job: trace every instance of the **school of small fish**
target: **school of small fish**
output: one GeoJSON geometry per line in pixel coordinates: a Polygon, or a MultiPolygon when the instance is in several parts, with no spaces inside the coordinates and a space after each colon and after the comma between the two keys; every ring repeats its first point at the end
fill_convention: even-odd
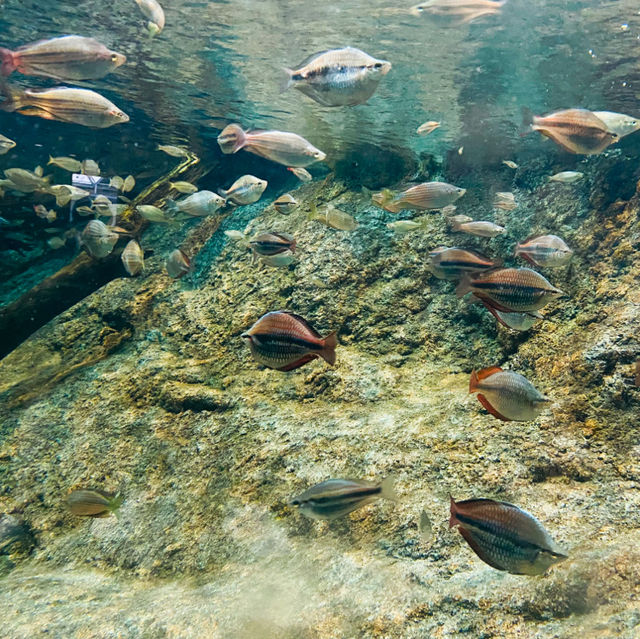
{"type": "MultiPolygon", "coordinates": [[[[100,79],[127,63],[126,57],[94,39],[72,33],[0,50],[0,110],[92,128],[103,128],[130,123],[130,116],[101,94],[91,89],[69,86],[21,86],[24,76],[69,83],[100,79]]],[[[503,326],[515,331],[528,331],[544,317],[539,311],[565,294],[535,268],[561,268],[570,262],[573,252],[561,237],[550,233],[534,235],[515,244],[513,257],[528,261],[526,267],[504,267],[503,260],[463,246],[437,246],[428,253],[425,264],[434,278],[456,282],[455,295],[481,305],[503,326]]],[[[534,516],[509,503],[480,498],[456,501],[451,497],[449,527],[455,527],[480,559],[495,569],[523,575],[538,575],[567,558],[534,516]]],[[[133,175],[108,177],[108,185],[121,195],[109,197],[68,184],[54,184],[41,166],[31,170],[17,167],[4,169],[0,191],[54,198],[58,207],[71,205],[79,215],[94,215],[74,239],[96,261],[110,256],[121,239],[127,242],[120,252],[122,267],[131,278],[145,271],[145,252],[139,239],[118,226],[118,218],[137,182],[133,175]]],[[[367,103],[393,68],[393,63],[348,46],[313,53],[300,63],[284,69],[283,91],[294,89],[325,108],[353,107],[367,103]]],[[[321,333],[305,318],[291,310],[267,311],[241,334],[255,362],[271,370],[290,373],[319,358],[330,366],[336,365],[337,331],[321,333]]],[[[570,107],[538,116],[524,109],[522,133],[538,132],[572,155],[595,155],[640,129],[640,119],[619,113],[570,107]]],[[[202,190],[189,181],[169,181],[171,196],[160,202],[135,204],[136,214],[151,224],[177,225],[259,202],[269,185],[266,180],[247,173],[214,191],[202,190]]],[[[391,186],[371,195],[371,203],[389,213],[439,211],[453,232],[489,239],[505,234],[508,229],[494,222],[454,214],[467,189],[441,180],[391,186]]],[[[307,167],[326,161],[328,155],[298,133],[273,129],[250,129],[233,122],[222,127],[216,142],[224,156],[244,151],[283,166],[304,183],[314,179],[307,167]]],[[[522,374],[496,366],[471,371],[469,390],[489,414],[501,421],[532,421],[553,403],[522,374]]],[[[288,503],[310,519],[334,520],[380,499],[397,500],[391,476],[379,482],[357,479],[328,479],[304,490],[288,503]]],[[[286,230],[274,228],[250,236],[238,230],[225,230],[226,237],[266,266],[284,268],[294,263],[297,239],[286,230]]],[[[399,11],[457,25],[500,14],[508,0],[429,0],[399,11]]],[[[95,488],[76,488],[66,498],[70,513],[80,517],[107,517],[118,512],[124,495],[95,488]]],[[[359,223],[355,216],[330,202],[319,207],[309,202],[307,222],[345,233],[358,232],[359,223]]],[[[47,165],[54,170],[98,178],[103,171],[94,159],[50,155],[47,165]]],[[[151,37],[165,30],[165,12],[157,0],[135,0],[151,37]]],[[[192,256],[177,247],[163,260],[167,275],[176,281],[193,271],[192,256]]],[[[421,219],[399,219],[384,226],[398,236],[426,229],[427,216],[421,219]]],[[[282,215],[292,214],[303,204],[288,192],[273,200],[273,208],[282,215]]],[[[507,213],[519,208],[514,192],[495,192],[492,206],[507,213]]],[[[582,172],[570,170],[549,175],[548,181],[568,186],[586,178],[582,172]]],[[[161,143],[156,149],[178,160],[192,156],[189,147],[161,143]]],[[[33,205],[36,217],[53,224],[59,213],[40,202],[33,205]]],[[[443,125],[439,120],[428,120],[414,129],[418,136],[427,136],[443,125]]],[[[425,510],[420,514],[419,529],[424,539],[431,537],[433,527],[425,510]]],[[[52,250],[70,245],[71,233],[47,239],[52,250]]],[[[0,134],[0,156],[12,152],[18,143],[0,134]]],[[[501,163],[513,171],[522,170],[516,162],[506,159],[501,163]]]]}

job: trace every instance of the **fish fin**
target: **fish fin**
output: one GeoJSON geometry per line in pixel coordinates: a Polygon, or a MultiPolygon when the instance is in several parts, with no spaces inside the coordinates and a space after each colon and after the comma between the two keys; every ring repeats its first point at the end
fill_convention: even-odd
{"type": "Polygon", "coordinates": [[[165,202],[166,209],[168,213],[172,214],[176,214],[180,211],[176,203],[173,199],[169,198],[167,198],[165,202]]]}
{"type": "Polygon", "coordinates": [[[220,196],[225,199],[225,205],[227,199],[228,191],[223,189],[218,189],[218,191],[217,191],[220,196]]]}
{"type": "Polygon", "coordinates": [[[470,532],[461,526],[459,526],[458,529],[460,533],[467,543],[480,559],[493,568],[500,570],[504,570],[504,568],[495,562],[492,558],[487,555],[485,551],[477,542],[470,532]]]}
{"type": "Polygon", "coordinates": [[[42,166],[38,165],[40,166],[35,167],[34,171],[33,171],[35,175],[39,177],[43,177],[44,172],[42,166]]]}
{"type": "Polygon", "coordinates": [[[285,366],[278,368],[277,370],[284,372],[292,371],[317,358],[319,356],[314,353],[310,353],[305,355],[299,359],[285,366]]]}
{"type": "Polygon", "coordinates": [[[522,120],[520,130],[520,136],[523,137],[533,131],[534,115],[532,111],[527,107],[522,107],[521,111],[522,115],[522,120]]]}
{"type": "Polygon", "coordinates": [[[381,490],[381,497],[393,501],[399,501],[398,495],[395,491],[394,486],[394,477],[390,476],[383,479],[380,486],[381,490]]]}
{"type": "Polygon", "coordinates": [[[325,337],[323,341],[324,347],[320,354],[325,361],[331,365],[335,365],[336,357],[335,349],[337,345],[337,333],[334,331],[325,337]]]}
{"type": "Polygon", "coordinates": [[[532,257],[525,252],[520,252],[519,251],[518,256],[527,261],[527,262],[536,268],[540,266],[534,261],[532,257]]]}
{"type": "Polygon", "coordinates": [[[124,497],[120,494],[118,494],[112,498],[109,503],[108,507],[111,512],[117,517],[117,512],[124,500],[124,497]]]}
{"type": "Polygon", "coordinates": [[[511,327],[502,319],[498,313],[498,311],[487,299],[483,298],[479,298],[481,302],[485,307],[493,316],[497,321],[501,325],[511,330],[511,327]]]}
{"type": "Polygon", "coordinates": [[[545,319],[544,315],[541,314],[540,311],[536,310],[534,311],[529,311],[528,314],[529,315],[538,319],[545,319]]]}
{"type": "Polygon", "coordinates": [[[455,295],[459,298],[463,297],[471,291],[471,279],[469,275],[465,273],[457,286],[455,290],[455,295]]]}
{"type": "Polygon", "coordinates": [[[495,367],[490,367],[476,371],[475,368],[472,372],[469,385],[469,393],[477,392],[478,388],[478,383],[482,380],[498,372],[502,371],[501,367],[493,366],[495,367]]]}
{"type": "Polygon", "coordinates": [[[21,98],[23,94],[20,90],[16,89],[3,81],[0,81],[0,93],[6,98],[0,105],[0,109],[10,112],[16,111],[18,109],[22,106],[21,98]]]}
{"type": "Polygon", "coordinates": [[[492,415],[497,418],[503,421],[512,421],[512,420],[504,416],[497,411],[489,402],[486,397],[482,394],[478,394],[477,397],[480,402],[485,409],[492,415]]]}
{"type": "Polygon", "coordinates": [[[457,519],[457,515],[458,511],[456,502],[451,495],[450,498],[450,512],[449,527],[451,528],[458,525],[460,523],[457,519]]]}
{"type": "Polygon", "coordinates": [[[11,74],[17,67],[14,57],[14,52],[8,49],[4,48],[0,48],[0,75],[7,76],[11,74]]]}
{"type": "Polygon", "coordinates": [[[280,94],[284,93],[294,84],[293,77],[294,73],[291,69],[282,67],[283,76],[280,83],[279,90],[280,94]]]}

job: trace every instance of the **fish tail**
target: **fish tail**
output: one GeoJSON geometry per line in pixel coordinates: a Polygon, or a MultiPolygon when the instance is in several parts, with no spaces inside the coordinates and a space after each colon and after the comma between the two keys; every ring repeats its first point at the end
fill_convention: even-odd
{"type": "Polygon", "coordinates": [[[527,107],[522,107],[521,112],[522,116],[522,120],[520,129],[520,133],[521,137],[525,136],[533,130],[534,118],[535,117],[532,111],[527,107]]]}
{"type": "Polygon", "coordinates": [[[323,339],[323,344],[324,348],[320,353],[320,355],[325,361],[331,365],[335,365],[336,357],[335,349],[337,345],[337,336],[336,332],[332,332],[323,339]]]}
{"type": "Polygon", "coordinates": [[[392,475],[383,479],[380,486],[381,490],[381,497],[393,501],[398,501],[399,499],[394,487],[394,479],[392,475]]]}
{"type": "Polygon", "coordinates": [[[450,495],[450,512],[449,527],[451,528],[457,526],[459,523],[457,516],[458,512],[457,505],[454,499],[450,495]]]}
{"type": "Polygon", "coordinates": [[[221,147],[223,152],[227,154],[233,154],[247,145],[247,134],[242,128],[242,127],[236,124],[229,124],[223,131],[225,134],[225,138],[224,146],[221,147]]]}
{"type": "Polygon", "coordinates": [[[293,78],[294,72],[290,69],[286,68],[282,68],[282,72],[283,76],[280,83],[279,92],[281,94],[287,91],[294,83],[293,78]]]}
{"type": "Polygon", "coordinates": [[[111,499],[110,499],[108,507],[110,511],[114,514],[116,514],[118,510],[124,501],[124,497],[120,494],[118,494],[111,499]]]}
{"type": "Polygon", "coordinates": [[[176,203],[173,199],[169,198],[167,198],[165,203],[166,205],[167,212],[173,215],[177,214],[179,211],[179,209],[176,203]]]}
{"type": "Polygon", "coordinates": [[[378,193],[374,193],[371,197],[372,202],[377,205],[386,210],[393,213],[398,213],[402,208],[396,203],[392,202],[394,195],[392,191],[388,189],[385,189],[378,193]]]}
{"type": "Polygon", "coordinates": [[[478,372],[474,369],[472,371],[469,383],[469,393],[473,393],[477,391],[479,382],[478,372]]]}
{"type": "Polygon", "coordinates": [[[455,290],[456,296],[459,298],[464,297],[467,293],[471,292],[471,280],[469,274],[464,274],[461,280],[457,286],[455,290]]]}
{"type": "Polygon", "coordinates": [[[0,48],[0,75],[7,76],[11,74],[17,67],[16,62],[14,58],[14,52],[8,49],[4,48],[0,48]]]}
{"type": "Polygon", "coordinates": [[[217,191],[220,196],[225,199],[225,204],[226,206],[227,194],[228,196],[228,191],[223,189],[218,189],[218,191],[217,191]]]}
{"type": "Polygon", "coordinates": [[[6,98],[0,105],[0,109],[10,112],[16,111],[23,106],[21,99],[23,92],[10,86],[10,85],[0,79],[0,93],[6,98]]]}

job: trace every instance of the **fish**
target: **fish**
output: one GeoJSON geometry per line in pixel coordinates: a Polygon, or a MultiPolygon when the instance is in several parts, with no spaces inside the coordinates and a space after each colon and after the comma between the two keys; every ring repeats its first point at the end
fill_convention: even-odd
{"type": "Polygon", "coordinates": [[[472,499],[457,502],[450,497],[450,513],[449,528],[457,527],[462,536],[479,558],[493,568],[513,574],[535,576],[545,573],[552,565],[565,560],[567,556],[556,544],[542,525],[534,516],[512,504],[488,499],[472,499]]]}
{"type": "Polygon", "coordinates": [[[129,122],[129,116],[106,98],[92,90],[58,86],[58,87],[38,89],[30,88],[22,90],[0,84],[0,88],[7,99],[0,105],[0,109],[10,112],[16,111],[24,115],[40,117],[44,119],[78,124],[92,128],[105,128],[118,124],[129,122]]]}
{"type": "Polygon", "coordinates": [[[123,502],[123,496],[111,493],[98,489],[91,489],[78,489],[71,492],[67,498],[67,503],[72,514],[79,516],[85,516],[97,518],[107,517],[117,512],[123,502]]]}
{"type": "Polygon", "coordinates": [[[232,154],[243,148],[250,152],[288,167],[305,167],[316,162],[322,161],[326,158],[326,154],[315,147],[304,138],[294,133],[274,130],[266,130],[244,131],[238,124],[229,124],[220,134],[217,139],[219,145],[223,153],[232,154]]]}
{"type": "Polygon", "coordinates": [[[452,280],[459,279],[466,273],[472,273],[486,271],[498,267],[502,265],[502,260],[489,258],[476,251],[454,247],[450,248],[446,247],[440,247],[429,252],[429,261],[428,268],[433,275],[441,279],[452,280]]]}
{"type": "Polygon", "coordinates": [[[425,15],[429,15],[452,19],[458,24],[468,23],[485,16],[499,13],[503,6],[506,4],[507,0],[429,0],[416,5],[409,10],[412,14],[418,16],[425,15]]]}
{"type": "MultiPolygon", "coordinates": [[[[454,215],[456,210],[457,210],[457,206],[452,204],[441,209],[441,213],[447,217],[452,216],[454,215]]],[[[467,221],[471,221],[473,219],[469,217],[467,221]]],[[[467,216],[462,216],[465,217],[467,216]]]]}
{"type": "Polygon", "coordinates": [[[510,192],[496,192],[494,199],[493,206],[502,210],[509,211],[513,210],[518,207],[515,200],[514,194],[510,192]]]}
{"type": "Polygon", "coordinates": [[[393,487],[393,478],[387,476],[380,484],[362,480],[342,479],[332,479],[324,481],[310,488],[290,501],[289,505],[297,507],[303,515],[316,520],[333,520],[344,516],[368,504],[381,498],[396,501],[397,497],[393,487]]]}
{"type": "Polygon", "coordinates": [[[286,311],[274,311],[265,314],[247,331],[241,336],[248,340],[252,354],[255,360],[266,367],[282,371],[291,371],[321,356],[329,365],[334,365],[336,360],[335,350],[337,343],[337,335],[333,331],[323,338],[302,316],[286,311]]]}
{"type": "Polygon", "coordinates": [[[62,157],[57,157],[49,156],[49,161],[48,159],[47,165],[53,165],[63,169],[70,172],[76,173],[80,173],[82,167],[82,163],[78,160],[73,158],[61,156],[62,157]]]}
{"type": "Polygon", "coordinates": [[[477,393],[477,398],[485,409],[493,416],[503,421],[532,421],[551,403],[550,399],[542,394],[523,376],[510,370],[505,371],[499,367],[493,366],[478,371],[472,370],[469,386],[469,393],[477,393]]]}
{"type": "Polygon", "coordinates": [[[331,107],[344,106],[353,106],[365,103],[375,92],[381,80],[391,69],[391,63],[385,60],[379,60],[356,48],[346,46],[346,48],[327,50],[310,56],[294,69],[285,68],[286,79],[283,90],[293,87],[323,106],[331,107]]]}
{"type": "Polygon", "coordinates": [[[168,145],[158,145],[157,149],[173,157],[179,158],[180,157],[189,157],[189,152],[186,148],[176,146],[168,145]]]}
{"type": "Polygon", "coordinates": [[[524,109],[523,126],[525,131],[537,131],[553,140],[557,144],[567,151],[574,154],[591,155],[600,153],[619,139],[618,134],[608,130],[604,122],[594,115],[591,111],[584,109],[569,109],[555,112],[545,116],[536,116],[524,109]]]}
{"type": "Polygon", "coordinates": [[[533,265],[541,267],[560,267],[566,265],[571,259],[573,252],[561,238],[555,235],[544,235],[540,236],[533,236],[518,244],[515,249],[514,255],[522,257],[533,265]]]}
{"type": "Polygon", "coordinates": [[[174,201],[168,198],[166,201],[167,209],[173,214],[180,212],[193,217],[203,217],[215,214],[218,210],[226,204],[226,200],[218,194],[205,190],[200,191],[178,201],[174,201]]]}
{"type": "Polygon", "coordinates": [[[16,146],[16,142],[0,134],[0,155],[4,155],[9,151],[16,146]]]}
{"type": "Polygon", "coordinates": [[[277,255],[265,256],[259,256],[260,262],[268,266],[273,267],[285,267],[290,265],[295,259],[294,254],[290,251],[286,251],[277,255]]]}
{"type": "Polygon", "coordinates": [[[296,245],[296,241],[294,237],[287,233],[275,232],[261,234],[252,239],[248,244],[256,254],[262,256],[272,256],[280,254],[286,251],[295,252],[296,245]]]}
{"type": "Polygon", "coordinates": [[[101,172],[98,163],[93,160],[89,159],[85,159],[82,163],[81,168],[83,174],[91,176],[100,176],[101,172]]]}
{"type": "Polygon", "coordinates": [[[0,48],[0,75],[7,76],[16,70],[25,75],[46,77],[64,81],[100,79],[126,63],[126,56],[111,50],[95,39],[76,35],[66,35],[36,42],[22,46],[13,51],[5,48],[0,48]]]}
{"type": "Polygon", "coordinates": [[[456,296],[461,297],[471,292],[481,299],[487,299],[498,310],[508,312],[530,312],[538,310],[552,300],[564,294],[539,273],[528,268],[498,268],[485,272],[464,274],[456,289],[456,296]]]}
{"type": "Polygon", "coordinates": [[[508,160],[503,160],[502,163],[509,168],[514,169],[514,170],[518,168],[518,166],[514,161],[508,160]]]}
{"type": "Polygon", "coordinates": [[[567,183],[569,184],[578,181],[584,177],[584,173],[573,171],[565,171],[554,174],[553,176],[549,177],[549,181],[553,181],[563,183],[567,183]]]}
{"type": "Polygon", "coordinates": [[[136,209],[143,218],[150,222],[157,223],[172,224],[176,224],[176,220],[166,212],[153,205],[137,205],[136,209]]]}
{"type": "Polygon", "coordinates": [[[273,202],[274,206],[278,213],[285,214],[289,214],[295,210],[298,206],[298,202],[291,194],[287,193],[280,196],[273,202]]]}
{"type": "Polygon", "coordinates": [[[95,197],[92,202],[92,206],[99,215],[112,217],[116,215],[116,211],[114,205],[109,198],[102,194],[95,197]]]}
{"type": "Polygon", "coordinates": [[[288,167],[287,171],[288,170],[292,172],[295,176],[303,182],[308,182],[312,181],[313,177],[310,172],[303,168],[299,167],[288,167]]]}
{"type": "Polygon", "coordinates": [[[402,210],[435,210],[444,208],[456,201],[466,193],[466,189],[442,182],[425,182],[408,188],[396,194],[388,189],[372,195],[372,202],[378,206],[392,213],[398,213],[402,210]]]}
{"type": "Polygon", "coordinates": [[[134,240],[130,240],[124,249],[121,255],[121,260],[125,269],[130,276],[134,276],[140,273],[144,268],[144,254],[138,242],[134,240]]]}
{"type": "Polygon", "coordinates": [[[93,219],[89,221],[83,230],[80,237],[80,242],[91,256],[95,258],[102,258],[106,257],[112,252],[119,237],[117,233],[112,230],[100,220],[93,219]]]}
{"type": "Polygon", "coordinates": [[[153,36],[161,32],[165,25],[165,16],[162,6],[155,0],[134,0],[145,17],[148,19],[147,28],[151,36],[153,36]]]}
{"type": "Polygon", "coordinates": [[[230,239],[237,242],[241,242],[246,241],[246,235],[242,231],[236,230],[227,230],[223,233],[230,239]]]}
{"type": "Polygon", "coordinates": [[[486,298],[482,298],[472,295],[469,303],[481,302],[490,313],[491,313],[500,324],[510,329],[522,332],[529,330],[538,320],[544,319],[543,315],[538,311],[522,312],[508,312],[499,310],[493,306],[492,302],[486,298]]]}
{"type": "Polygon", "coordinates": [[[115,176],[111,178],[109,182],[109,186],[115,188],[119,191],[123,190],[124,184],[124,179],[119,176],[115,176]]]}
{"type": "Polygon", "coordinates": [[[46,207],[41,204],[33,206],[35,212],[38,217],[45,220],[50,223],[56,220],[57,216],[56,212],[53,210],[47,210],[46,207]]]}
{"type": "Polygon", "coordinates": [[[427,136],[435,130],[440,127],[441,123],[437,121],[427,121],[421,125],[417,128],[416,133],[421,136],[427,136]]]}
{"type": "Polygon", "coordinates": [[[90,196],[90,192],[71,185],[55,185],[48,187],[48,192],[56,197],[56,202],[58,206],[64,206],[70,202],[80,200],[90,196]]]}
{"type": "Polygon", "coordinates": [[[268,182],[251,175],[244,175],[235,181],[228,190],[220,189],[219,193],[224,199],[229,200],[239,205],[244,205],[253,203],[259,200],[267,186],[268,182]]]}
{"type": "Polygon", "coordinates": [[[594,111],[593,114],[602,121],[610,132],[617,134],[619,140],[620,139],[637,131],[640,130],[640,118],[618,113],[606,111],[594,111]]]}
{"type": "Polygon", "coordinates": [[[417,222],[412,220],[399,220],[395,222],[389,223],[385,226],[397,234],[404,234],[417,229],[424,228],[426,221],[417,222]]]}
{"type": "Polygon", "coordinates": [[[420,516],[418,527],[419,532],[421,537],[425,542],[431,539],[433,535],[433,528],[431,520],[429,517],[427,512],[423,509],[420,516]]]}
{"type": "Polygon", "coordinates": [[[44,170],[42,166],[39,165],[35,167],[33,172],[36,176],[41,177],[43,177],[44,173],[44,170]]]}
{"type": "Polygon", "coordinates": [[[169,182],[170,188],[179,192],[183,194],[190,194],[194,193],[198,191],[198,187],[188,182],[184,181],[178,181],[176,182],[169,182]]]}
{"type": "Polygon", "coordinates": [[[30,193],[39,190],[47,190],[49,187],[49,178],[44,178],[29,170],[18,168],[10,168],[3,171],[4,175],[11,183],[11,188],[26,193],[30,193]]]}
{"type": "Polygon", "coordinates": [[[79,206],[74,209],[74,212],[82,216],[94,215],[95,211],[91,208],[87,206],[79,206]]]}
{"type": "Polygon", "coordinates": [[[326,206],[323,211],[318,211],[316,204],[311,204],[308,219],[320,222],[331,228],[343,231],[350,231],[355,230],[358,226],[357,220],[347,213],[331,205],[326,206]]]}
{"type": "Polygon", "coordinates": [[[47,243],[49,247],[55,250],[61,248],[66,244],[66,240],[62,237],[56,236],[57,237],[48,238],[47,243]]]}
{"type": "Polygon", "coordinates": [[[128,175],[125,179],[123,183],[122,190],[125,193],[132,191],[135,187],[136,182],[134,176],[130,175],[128,175]]]}
{"type": "Polygon", "coordinates": [[[490,221],[470,221],[461,223],[450,218],[451,225],[453,231],[463,232],[481,237],[487,237],[492,238],[507,231],[505,228],[490,221]]]}
{"type": "Polygon", "coordinates": [[[172,279],[179,279],[191,271],[192,265],[190,258],[180,249],[174,249],[168,257],[165,263],[165,267],[167,272],[172,279]]]}

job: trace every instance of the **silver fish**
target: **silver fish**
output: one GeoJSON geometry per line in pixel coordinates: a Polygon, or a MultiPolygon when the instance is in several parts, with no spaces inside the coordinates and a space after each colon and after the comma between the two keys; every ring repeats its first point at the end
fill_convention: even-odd
{"type": "Polygon", "coordinates": [[[144,268],[144,254],[138,242],[134,240],[130,240],[128,244],[125,247],[121,255],[121,260],[125,269],[129,275],[134,276],[141,272],[144,268]]]}
{"type": "Polygon", "coordinates": [[[463,232],[481,237],[487,237],[491,238],[506,232],[505,228],[489,221],[471,221],[462,223],[454,222],[452,224],[452,230],[463,232]]]}
{"type": "Polygon", "coordinates": [[[267,186],[268,182],[251,175],[244,175],[235,181],[228,190],[219,189],[219,192],[222,197],[239,205],[245,205],[253,203],[259,200],[267,186]]]}
{"type": "Polygon", "coordinates": [[[193,217],[203,217],[215,214],[227,202],[224,198],[217,194],[210,191],[200,191],[180,200],[176,201],[169,199],[166,202],[168,210],[173,214],[180,212],[193,217]]]}
{"type": "Polygon", "coordinates": [[[190,258],[180,249],[174,249],[168,257],[165,263],[166,270],[170,277],[174,279],[178,279],[182,277],[190,271],[192,267],[190,258]]]}
{"type": "Polygon", "coordinates": [[[294,211],[298,207],[298,203],[293,196],[288,193],[286,193],[277,198],[273,203],[276,210],[280,213],[284,214],[288,214],[294,211]]]}
{"type": "Polygon", "coordinates": [[[16,143],[12,140],[0,134],[0,155],[3,155],[16,146],[16,143]]]}
{"type": "Polygon", "coordinates": [[[109,255],[113,250],[118,240],[118,234],[112,231],[109,227],[99,220],[90,220],[82,232],[80,240],[90,255],[95,258],[103,258],[109,255]]]}
{"type": "Polygon", "coordinates": [[[618,138],[624,137],[636,131],[640,130],[640,118],[618,113],[605,111],[596,111],[592,114],[602,121],[610,132],[617,134],[618,138]]]}
{"type": "Polygon", "coordinates": [[[553,181],[557,182],[570,184],[578,181],[584,177],[584,173],[573,171],[564,171],[554,174],[553,176],[549,177],[549,181],[553,181]]]}

